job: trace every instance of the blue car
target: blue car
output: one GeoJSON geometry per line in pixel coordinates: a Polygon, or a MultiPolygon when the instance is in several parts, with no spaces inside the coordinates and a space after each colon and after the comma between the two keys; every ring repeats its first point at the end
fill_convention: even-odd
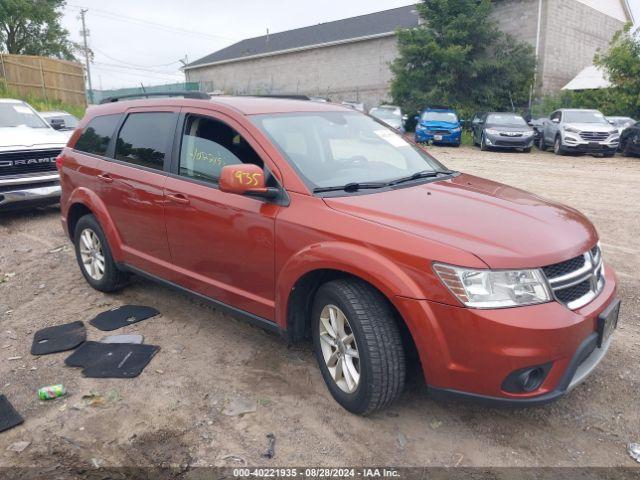
{"type": "Polygon", "coordinates": [[[418,143],[430,142],[436,144],[452,145],[456,147],[460,146],[461,141],[462,127],[461,123],[455,111],[444,107],[435,107],[433,108],[427,108],[416,118],[417,122],[415,133],[415,141],[418,143]]]}

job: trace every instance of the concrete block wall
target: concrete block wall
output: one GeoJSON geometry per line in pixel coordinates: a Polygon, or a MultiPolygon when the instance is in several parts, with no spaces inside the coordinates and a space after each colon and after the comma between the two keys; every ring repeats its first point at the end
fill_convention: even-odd
{"type": "Polygon", "coordinates": [[[388,65],[397,57],[397,41],[395,35],[371,40],[357,42],[235,62],[187,70],[187,81],[202,81],[204,86],[208,91],[221,90],[229,94],[297,94],[328,96],[332,101],[355,100],[361,101],[369,108],[389,100],[389,87],[392,75],[388,65]]]}
{"type": "Polygon", "coordinates": [[[544,20],[543,29],[544,33],[542,49],[543,59],[542,70],[543,92],[558,91],[586,67],[592,64],[594,56],[598,49],[606,51],[614,34],[623,27],[624,23],[575,0],[544,0],[544,20]]]}
{"type": "Polygon", "coordinates": [[[538,0],[501,0],[494,2],[494,9],[492,15],[493,20],[495,20],[502,31],[528,43],[535,48],[537,32],[538,12],[538,0]]]}

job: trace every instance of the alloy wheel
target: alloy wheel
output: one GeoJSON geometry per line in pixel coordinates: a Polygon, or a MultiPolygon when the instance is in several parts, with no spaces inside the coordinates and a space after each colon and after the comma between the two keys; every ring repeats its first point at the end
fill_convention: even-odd
{"type": "Polygon", "coordinates": [[[346,393],[352,393],[357,390],[360,379],[360,356],[353,332],[347,318],[339,307],[329,304],[324,307],[320,314],[319,329],[320,342],[323,358],[330,373],[337,386],[346,393]]]}
{"type": "Polygon", "coordinates": [[[101,242],[98,236],[92,229],[87,228],[81,232],[79,246],[83,266],[88,275],[95,280],[99,281],[103,278],[105,271],[105,258],[101,242]]]}

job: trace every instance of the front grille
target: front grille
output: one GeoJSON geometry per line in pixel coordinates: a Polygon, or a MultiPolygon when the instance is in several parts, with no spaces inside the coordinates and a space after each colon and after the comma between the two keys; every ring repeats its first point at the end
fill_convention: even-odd
{"type": "Polygon", "coordinates": [[[506,141],[498,140],[493,143],[497,146],[511,147],[515,147],[523,145],[526,145],[526,142],[520,141],[514,141],[510,142],[506,141]]]}
{"type": "Polygon", "coordinates": [[[595,246],[584,254],[568,260],[547,266],[542,268],[551,289],[556,300],[573,310],[577,309],[587,304],[601,292],[604,285],[604,277],[601,251],[599,247],[595,246]]]}
{"type": "Polygon", "coordinates": [[[451,132],[448,130],[443,130],[439,129],[441,130],[433,130],[430,132],[434,134],[445,135],[449,135],[451,132]]]}
{"type": "Polygon", "coordinates": [[[581,283],[572,287],[567,288],[559,290],[555,292],[557,299],[563,303],[567,304],[576,300],[586,295],[590,291],[591,285],[590,280],[586,280],[581,283]]]}
{"type": "Polygon", "coordinates": [[[505,137],[516,138],[521,137],[524,135],[521,133],[516,132],[508,133],[503,132],[499,134],[505,137]]]}
{"type": "Polygon", "coordinates": [[[55,158],[61,153],[59,148],[54,150],[35,150],[12,152],[6,152],[0,153],[0,177],[14,175],[56,171],[55,158]]]}
{"type": "Polygon", "coordinates": [[[588,141],[598,142],[606,140],[609,136],[610,135],[606,132],[590,132],[584,131],[580,133],[580,136],[583,140],[588,141]]]}
{"type": "Polygon", "coordinates": [[[543,270],[548,279],[552,279],[570,273],[583,267],[585,263],[584,254],[574,258],[566,261],[551,265],[543,268],[543,270]]]}

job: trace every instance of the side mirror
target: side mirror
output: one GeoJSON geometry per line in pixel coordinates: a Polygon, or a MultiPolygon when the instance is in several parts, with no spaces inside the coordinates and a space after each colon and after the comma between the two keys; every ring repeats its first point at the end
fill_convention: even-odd
{"type": "Polygon", "coordinates": [[[238,165],[227,165],[222,168],[219,180],[219,187],[221,191],[241,195],[247,195],[268,198],[274,198],[278,196],[278,189],[266,187],[264,171],[255,164],[240,164],[238,165]]]}

